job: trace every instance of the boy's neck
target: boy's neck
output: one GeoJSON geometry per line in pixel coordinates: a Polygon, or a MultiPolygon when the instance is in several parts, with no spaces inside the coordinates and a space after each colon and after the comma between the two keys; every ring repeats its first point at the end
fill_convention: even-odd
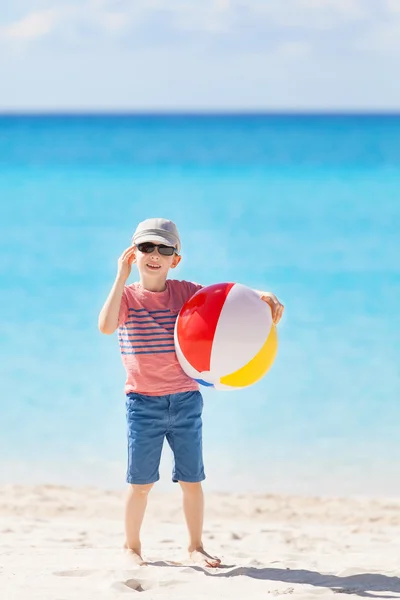
{"type": "Polygon", "coordinates": [[[166,278],[163,277],[163,278],[159,280],[155,279],[148,281],[140,276],[140,283],[143,288],[144,289],[148,291],[155,292],[161,292],[165,291],[166,287],[166,278]]]}

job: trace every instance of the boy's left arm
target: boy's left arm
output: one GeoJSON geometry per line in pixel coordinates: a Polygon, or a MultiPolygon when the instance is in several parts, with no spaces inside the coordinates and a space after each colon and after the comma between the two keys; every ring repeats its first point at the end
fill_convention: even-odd
{"type": "Polygon", "coordinates": [[[270,306],[272,314],[272,317],[274,324],[278,324],[283,314],[284,310],[284,306],[272,292],[265,292],[256,290],[262,300],[270,306]]]}

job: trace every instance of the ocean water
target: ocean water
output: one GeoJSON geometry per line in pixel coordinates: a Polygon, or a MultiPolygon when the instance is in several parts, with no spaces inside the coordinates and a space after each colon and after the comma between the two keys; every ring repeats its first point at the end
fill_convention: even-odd
{"type": "MultiPolygon", "coordinates": [[[[183,242],[183,261],[173,276],[208,284],[220,281],[237,281],[256,288],[274,291],[287,307],[279,329],[279,353],[271,370],[263,380],[247,390],[225,393],[204,389],[204,442],[208,490],[375,495],[400,495],[400,434],[400,116],[270,115],[0,116],[0,307],[1,311],[0,414],[0,482],[46,482],[124,487],[125,467],[124,375],[116,336],[103,336],[97,330],[97,316],[115,277],[118,256],[126,248],[138,221],[151,216],[164,216],[177,222],[183,242]]],[[[160,486],[170,489],[171,456],[165,449],[160,486]]]]}

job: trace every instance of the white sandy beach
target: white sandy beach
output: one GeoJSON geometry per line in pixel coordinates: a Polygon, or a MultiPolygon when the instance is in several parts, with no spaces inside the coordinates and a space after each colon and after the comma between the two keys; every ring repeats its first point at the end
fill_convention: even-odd
{"type": "Polygon", "coordinates": [[[338,593],[375,598],[400,598],[400,500],[330,499],[264,495],[260,496],[213,494],[206,496],[207,505],[204,542],[207,550],[221,557],[224,566],[214,570],[191,565],[185,552],[186,532],[180,506],[180,489],[170,493],[152,492],[143,530],[143,554],[149,565],[142,567],[132,566],[121,548],[123,541],[123,493],[45,485],[32,487],[9,485],[0,487],[0,596],[2,600],[84,600],[121,597],[142,592],[144,597],[171,599],[257,599],[285,595],[306,599],[332,597],[338,593]]]}

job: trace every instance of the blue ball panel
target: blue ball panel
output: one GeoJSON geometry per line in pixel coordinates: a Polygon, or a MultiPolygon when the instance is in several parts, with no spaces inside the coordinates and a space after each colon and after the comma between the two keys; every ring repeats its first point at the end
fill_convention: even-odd
{"type": "Polygon", "coordinates": [[[200,379],[195,379],[195,381],[204,386],[209,387],[214,387],[214,385],[213,384],[200,379]]]}

